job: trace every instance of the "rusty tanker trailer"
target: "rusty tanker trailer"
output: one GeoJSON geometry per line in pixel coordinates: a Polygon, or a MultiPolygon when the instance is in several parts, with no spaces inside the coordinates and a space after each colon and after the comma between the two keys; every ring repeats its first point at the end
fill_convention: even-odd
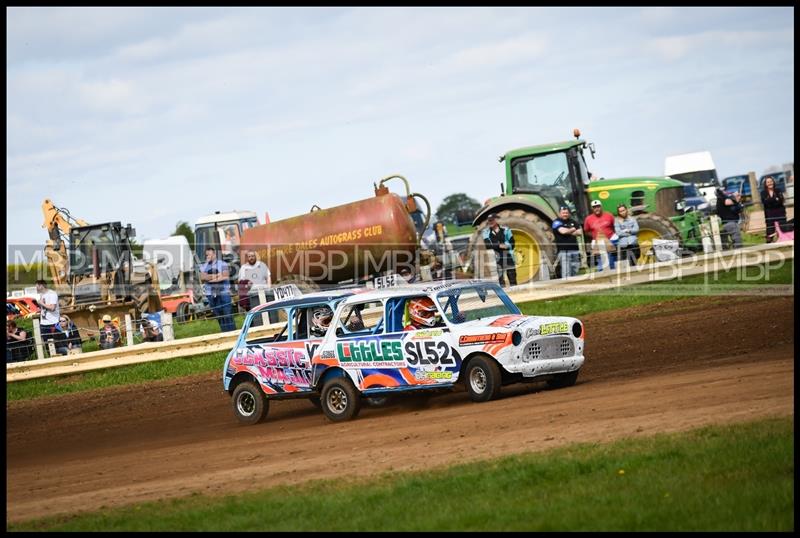
{"type": "Polygon", "coordinates": [[[410,192],[407,181],[401,176],[388,176],[375,185],[375,197],[325,209],[314,206],[309,213],[249,228],[242,233],[242,249],[254,250],[269,267],[273,285],[293,283],[306,291],[331,287],[341,284],[362,283],[382,274],[416,272],[418,265],[419,234],[426,227],[430,217],[430,205],[422,195],[410,192]],[[402,180],[406,188],[406,197],[391,193],[384,183],[395,178],[402,180]],[[422,199],[428,207],[426,215],[417,207],[416,198],[422,199]]]}

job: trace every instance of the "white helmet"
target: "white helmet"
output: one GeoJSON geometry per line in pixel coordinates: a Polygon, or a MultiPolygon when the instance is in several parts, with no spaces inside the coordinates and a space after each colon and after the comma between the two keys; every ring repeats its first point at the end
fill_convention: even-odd
{"type": "Polygon", "coordinates": [[[310,329],[311,335],[321,337],[325,335],[332,319],[333,315],[332,309],[326,305],[325,305],[314,308],[310,317],[310,329]]]}

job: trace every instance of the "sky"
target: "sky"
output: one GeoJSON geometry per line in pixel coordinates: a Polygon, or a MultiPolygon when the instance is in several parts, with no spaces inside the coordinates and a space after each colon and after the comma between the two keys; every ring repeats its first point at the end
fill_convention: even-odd
{"type": "MultiPolygon", "coordinates": [[[[504,172],[498,157],[513,148],[571,139],[574,127],[598,149],[589,169],[602,178],[663,174],[666,155],[710,150],[721,178],[794,161],[794,8],[7,8],[7,245],[44,245],[41,204],[45,197],[91,224],[115,220],[134,225],[138,241],[170,236],[179,220],[190,222],[215,211],[252,210],[276,220],[373,196],[373,182],[398,173],[437,207],[447,195],[462,191],[480,202],[499,194],[504,172]]],[[[388,183],[394,192],[402,192],[400,182],[388,183]]]]}

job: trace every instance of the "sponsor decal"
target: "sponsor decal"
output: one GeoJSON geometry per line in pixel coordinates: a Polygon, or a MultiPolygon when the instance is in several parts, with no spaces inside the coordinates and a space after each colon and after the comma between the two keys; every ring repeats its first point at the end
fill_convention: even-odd
{"type": "Polygon", "coordinates": [[[539,329],[537,328],[530,328],[526,330],[525,335],[526,338],[530,338],[533,336],[539,335],[539,329]]]}
{"type": "Polygon", "coordinates": [[[402,368],[406,367],[402,349],[402,342],[398,340],[381,340],[374,339],[355,342],[346,342],[338,343],[336,347],[336,356],[343,367],[374,368],[402,368]]]}
{"type": "Polygon", "coordinates": [[[427,339],[443,335],[444,333],[442,329],[424,329],[416,331],[411,339],[414,340],[427,339]]]}
{"type": "Polygon", "coordinates": [[[430,372],[417,370],[414,374],[415,378],[422,380],[426,379],[431,380],[451,380],[453,377],[453,372],[447,371],[434,371],[430,372]]]}
{"type": "Polygon", "coordinates": [[[259,376],[264,383],[271,383],[277,385],[311,386],[309,376],[310,372],[308,359],[304,353],[293,349],[253,347],[239,349],[231,362],[238,366],[253,367],[259,372],[259,376]]]}
{"type": "Polygon", "coordinates": [[[249,347],[245,349],[239,349],[232,362],[236,365],[247,366],[257,366],[264,367],[268,366],[277,367],[308,368],[309,365],[305,353],[289,348],[275,348],[249,347]]]}
{"type": "Polygon", "coordinates": [[[302,387],[307,387],[311,386],[310,376],[310,372],[306,370],[294,368],[264,367],[258,367],[259,374],[263,383],[269,383],[275,385],[292,385],[302,387]]]}
{"type": "Polygon", "coordinates": [[[470,335],[464,335],[459,337],[459,345],[463,346],[487,344],[492,343],[504,343],[507,337],[507,333],[492,333],[494,334],[470,335]]]}
{"type": "Polygon", "coordinates": [[[321,358],[324,359],[329,359],[336,358],[336,356],[333,350],[326,350],[321,353],[321,358]]]}
{"type": "Polygon", "coordinates": [[[540,335],[545,336],[545,335],[567,333],[569,329],[569,324],[565,321],[557,322],[542,324],[539,329],[540,335]]]}
{"type": "Polygon", "coordinates": [[[450,348],[445,341],[434,341],[418,342],[411,341],[406,343],[404,348],[406,359],[409,365],[413,366],[424,365],[454,365],[455,361],[453,356],[450,352],[450,348]]]}

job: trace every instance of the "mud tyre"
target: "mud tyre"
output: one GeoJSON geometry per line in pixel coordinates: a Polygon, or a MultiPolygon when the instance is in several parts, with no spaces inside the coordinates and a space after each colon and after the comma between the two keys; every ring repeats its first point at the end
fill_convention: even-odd
{"type": "Polygon", "coordinates": [[[253,425],[265,420],[268,414],[269,402],[260,388],[254,381],[244,381],[235,388],[232,395],[232,401],[234,414],[239,422],[246,425],[253,425]]]}
{"type": "MultiPolygon", "coordinates": [[[[542,271],[542,261],[547,264],[547,272],[553,267],[556,257],[555,239],[549,225],[536,214],[521,209],[503,210],[498,213],[499,224],[511,229],[516,244],[514,249],[518,284],[523,284],[539,278],[542,271]]],[[[475,276],[481,278],[491,278],[493,274],[492,268],[497,266],[492,251],[487,252],[483,239],[483,230],[487,227],[487,223],[484,219],[477,227],[470,241],[471,248],[470,252],[473,265],[475,269],[475,276]]]]}
{"type": "Polygon", "coordinates": [[[349,420],[355,418],[359,413],[361,406],[361,396],[349,379],[345,377],[336,377],[327,381],[323,387],[321,394],[321,404],[323,412],[330,421],[335,422],[340,422],[349,420]]]}
{"type": "Polygon", "coordinates": [[[472,401],[477,402],[483,402],[495,399],[499,396],[502,383],[502,378],[500,370],[496,362],[490,358],[486,357],[476,357],[468,363],[464,378],[466,389],[472,401]]]}

